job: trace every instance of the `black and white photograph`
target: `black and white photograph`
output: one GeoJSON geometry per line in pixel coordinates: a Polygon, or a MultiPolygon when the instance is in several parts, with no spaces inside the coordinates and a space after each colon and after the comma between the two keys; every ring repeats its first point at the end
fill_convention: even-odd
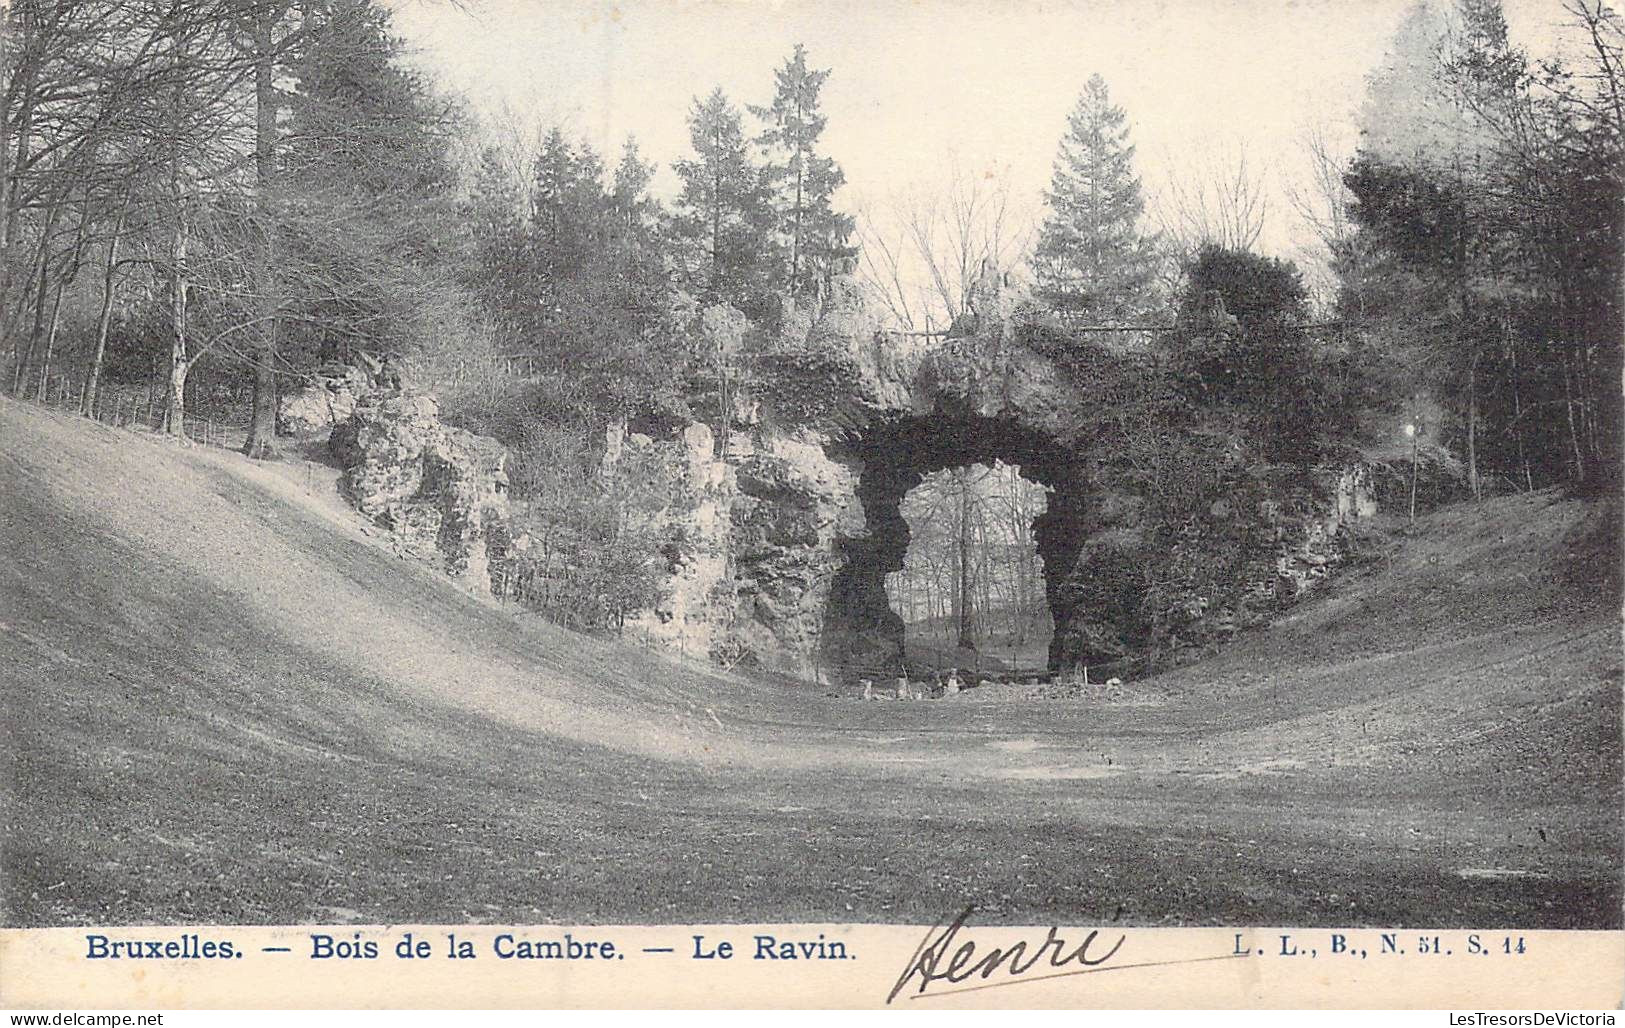
{"type": "MultiPolygon", "coordinates": [[[[1476,973],[1510,975],[1530,932],[1622,929],[1621,475],[1625,241],[1625,20],[1616,0],[876,0],[0,0],[0,929],[74,929],[78,959],[125,955],[100,931],[142,926],[192,960],[200,926],[301,926],[283,968],[371,946],[363,926],[442,925],[497,930],[496,958],[528,957],[548,926],[738,926],[738,956],[782,969],[853,958],[908,993],[946,987],[953,940],[1014,926],[1091,966],[1136,930],[1282,927],[1369,930],[1370,948],[1490,949],[1476,973]],[[796,925],[937,926],[913,957],[871,954],[796,925]]],[[[715,937],[677,930],[616,966],[685,975],[715,937]]]]}

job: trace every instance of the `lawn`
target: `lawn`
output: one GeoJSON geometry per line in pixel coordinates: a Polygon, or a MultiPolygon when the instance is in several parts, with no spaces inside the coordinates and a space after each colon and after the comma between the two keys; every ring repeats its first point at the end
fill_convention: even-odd
{"type": "Polygon", "coordinates": [[[843,921],[928,923],[974,902],[983,922],[1620,928],[1621,729],[1617,510],[1545,492],[1438,511],[1408,531],[1397,525],[1327,593],[1207,661],[1134,684],[1133,700],[862,702],[820,687],[753,678],[567,632],[472,596],[383,549],[332,494],[330,469],[255,465],[230,452],[174,445],[0,399],[0,697],[4,704],[4,924],[843,921]]]}

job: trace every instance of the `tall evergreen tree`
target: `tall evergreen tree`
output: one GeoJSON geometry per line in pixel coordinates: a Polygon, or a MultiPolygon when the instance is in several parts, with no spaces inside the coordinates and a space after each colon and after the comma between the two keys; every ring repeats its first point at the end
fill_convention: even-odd
{"type": "Polygon", "coordinates": [[[688,120],[695,157],[673,165],[683,184],[676,202],[675,234],[684,245],[681,260],[689,289],[708,301],[724,300],[755,318],[765,316],[773,309],[772,296],[779,282],[777,246],[773,238],[774,216],[768,179],[750,157],[739,112],[718,87],[703,101],[696,98],[688,120]]]}
{"type": "Polygon", "coordinates": [[[392,30],[390,13],[372,0],[305,0],[304,39],[293,62],[294,88],[289,101],[287,170],[302,177],[307,187],[340,186],[375,211],[396,214],[445,195],[456,184],[456,170],[451,158],[452,110],[436,98],[432,84],[405,66],[405,46],[392,30]]]}
{"type": "Polygon", "coordinates": [[[1153,242],[1139,233],[1138,222],[1144,209],[1140,183],[1133,170],[1134,147],[1128,142],[1129,130],[1123,109],[1111,104],[1106,82],[1097,74],[1091,77],[1068,119],[1068,129],[1060,144],[1046,198],[1048,208],[1034,262],[1039,294],[1056,309],[1084,312],[1103,321],[1133,321],[1147,309],[1156,266],[1153,242]]]}
{"type": "Polygon", "coordinates": [[[277,358],[285,371],[316,355],[343,357],[350,348],[405,352],[440,333],[432,322],[456,305],[458,293],[450,250],[458,174],[450,152],[456,111],[439,99],[424,79],[404,66],[403,46],[391,29],[389,13],[371,0],[305,0],[301,41],[290,67],[292,84],[279,159],[279,300],[288,313],[277,358]]]}
{"type": "Polygon", "coordinates": [[[629,139],[606,188],[605,165],[592,148],[555,129],[547,133],[529,171],[529,212],[525,213],[518,182],[494,151],[487,151],[475,171],[463,216],[475,253],[472,288],[481,296],[513,351],[526,354],[557,391],[546,401],[556,422],[584,423],[605,414],[624,414],[679,381],[684,369],[682,343],[668,324],[670,281],[658,226],[659,206],[646,192],[652,171],[629,139]]]}
{"type": "Polygon", "coordinates": [[[602,160],[589,145],[571,143],[556,126],[546,136],[536,160],[532,188],[534,235],[544,264],[551,276],[571,275],[581,266],[590,250],[602,242],[608,199],[603,188],[604,168],[602,160]]]}
{"type": "Polygon", "coordinates": [[[798,43],[784,65],[775,72],[776,90],[772,103],[765,107],[752,106],[749,110],[767,125],[756,141],[766,155],[766,176],[778,216],[778,229],[787,246],[787,279],[793,292],[812,291],[830,275],[838,262],[857,253],[849,244],[855,225],[854,218],[833,210],[833,193],[845,182],[844,174],[834,159],[817,154],[817,143],[828,121],[820,110],[820,91],[831,70],[809,69],[804,46],[798,43]]]}
{"type": "Polygon", "coordinates": [[[649,242],[658,205],[647,193],[654,174],[654,166],[644,160],[635,138],[628,135],[614,171],[611,186],[611,204],[622,240],[636,246],[649,242]]]}
{"type": "Polygon", "coordinates": [[[465,286],[480,299],[490,318],[500,329],[518,336],[525,327],[524,311],[532,301],[530,251],[524,218],[525,202],[521,185],[497,148],[488,146],[482,151],[478,165],[472,171],[469,195],[462,205],[459,220],[468,237],[468,265],[464,273],[465,286]]]}

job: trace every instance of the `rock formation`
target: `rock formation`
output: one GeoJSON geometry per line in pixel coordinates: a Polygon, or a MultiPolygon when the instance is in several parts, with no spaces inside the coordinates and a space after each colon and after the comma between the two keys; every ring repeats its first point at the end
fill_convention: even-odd
{"type": "Polygon", "coordinates": [[[491,565],[505,554],[510,545],[505,448],[495,440],[442,424],[435,399],[422,393],[372,391],[356,397],[350,417],[332,431],[328,449],[342,468],[341,488],[360,511],[390,533],[398,550],[439,568],[468,589],[485,593],[492,592],[491,565]]]}
{"type": "Polygon", "coordinates": [[[1261,620],[1311,587],[1340,561],[1343,522],[1375,513],[1368,481],[1338,468],[1315,482],[1276,489],[1238,488],[1213,503],[1174,543],[1158,549],[1147,536],[1143,498],[1127,487],[1110,449],[1093,442],[1089,380],[1021,341],[998,275],[986,268],[976,284],[975,311],[943,339],[881,334],[867,316],[854,282],[836,279],[817,318],[789,330],[756,359],[765,372],[758,415],[733,424],[728,459],[717,457],[711,433],[697,426],[651,441],[696,486],[675,494],[669,516],[685,523],[685,544],[672,563],[668,600],[637,623],[650,636],[732,660],[746,654],[768,667],[853,680],[895,675],[901,654],[903,622],[889,606],[884,578],[902,567],[910,536],[900,502],[926,475],[944,468],[1003,460],[1051,489],[1047,510],[1034,526],[1055,627],[1049,662],[1056,667],[1105,662],[1151,646],[1174,649],[1204,645],[1261,620]],[[1151,596],[1145,586],[1147,560],[1157,563],[1163,590],[1151,596]]]}
{"type": "Polygon", "coordinates": [[[374,390],[372,377],[362,370],[351,366],[329,368],[312,376],[302,387],[285,392],[279,399],[277,426],[279,434],[299,436],[330,432],[348,420],[354,412],[358,398],[374,390]]]}
{"type": "MultiPolygon", "coordinates": [[[[734,406],[725,455],[704,424],[614,425],[607,433],[600,473],[610,477],[655,462],[670,490],[657,516],[669,530],[661,600],[626,623],[626,631],[687,654],[845,680],[892,680],[900,664],[904,623],[889,606],[885,576],[902,568],[910,538],[900,503],[924,476],[946,468],[1002,460],[1051,490],[1034,530],[1055,629],[1049,656],[1052,668],[1104,663],[1149,650],[1177,660],[1267,618],[1327,576],[1344,557],[1348,523],[1376,512],[1370,475],[1361,468],[1334,468],[1277,482],[1245,465],[1223,434],[1203,459],[1213,464],[1199,509],[1174,530],[1150,525],[1144,476],[1106,436],[1114,369],[1135,358],[1101,349],[1088,367],[1021,324],[995,270],[985,267],[976,284],[973,312],[943,338],[885,334],[869,319],[856,283],[844,277],[831,282],[817,314],[790,309],[778,338],[750,356],[760,386],[734,406]]],[[[496,441],[445,426],[428,395],[329,384],[289,404],[288,415],[348,405],[352,411],[331,437],[347,493],[361,511],[392,533],[400,547],[436,564],[470,588],[488,591],[506,553],[525,544],[510,538],[503,449],[496,441]]]]}

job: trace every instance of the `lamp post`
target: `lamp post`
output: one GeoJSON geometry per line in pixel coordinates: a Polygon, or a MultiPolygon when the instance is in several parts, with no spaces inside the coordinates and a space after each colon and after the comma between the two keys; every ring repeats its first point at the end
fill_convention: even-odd
{"type": "Polygon", "coordinates": [[[1412,470],[1410,490],[1409,522],[1414,523],[1416,512],[1420,425],[1414,420],[1404,426],[1405,434],[1411,438],[1412,444],[1412,470]]]}

